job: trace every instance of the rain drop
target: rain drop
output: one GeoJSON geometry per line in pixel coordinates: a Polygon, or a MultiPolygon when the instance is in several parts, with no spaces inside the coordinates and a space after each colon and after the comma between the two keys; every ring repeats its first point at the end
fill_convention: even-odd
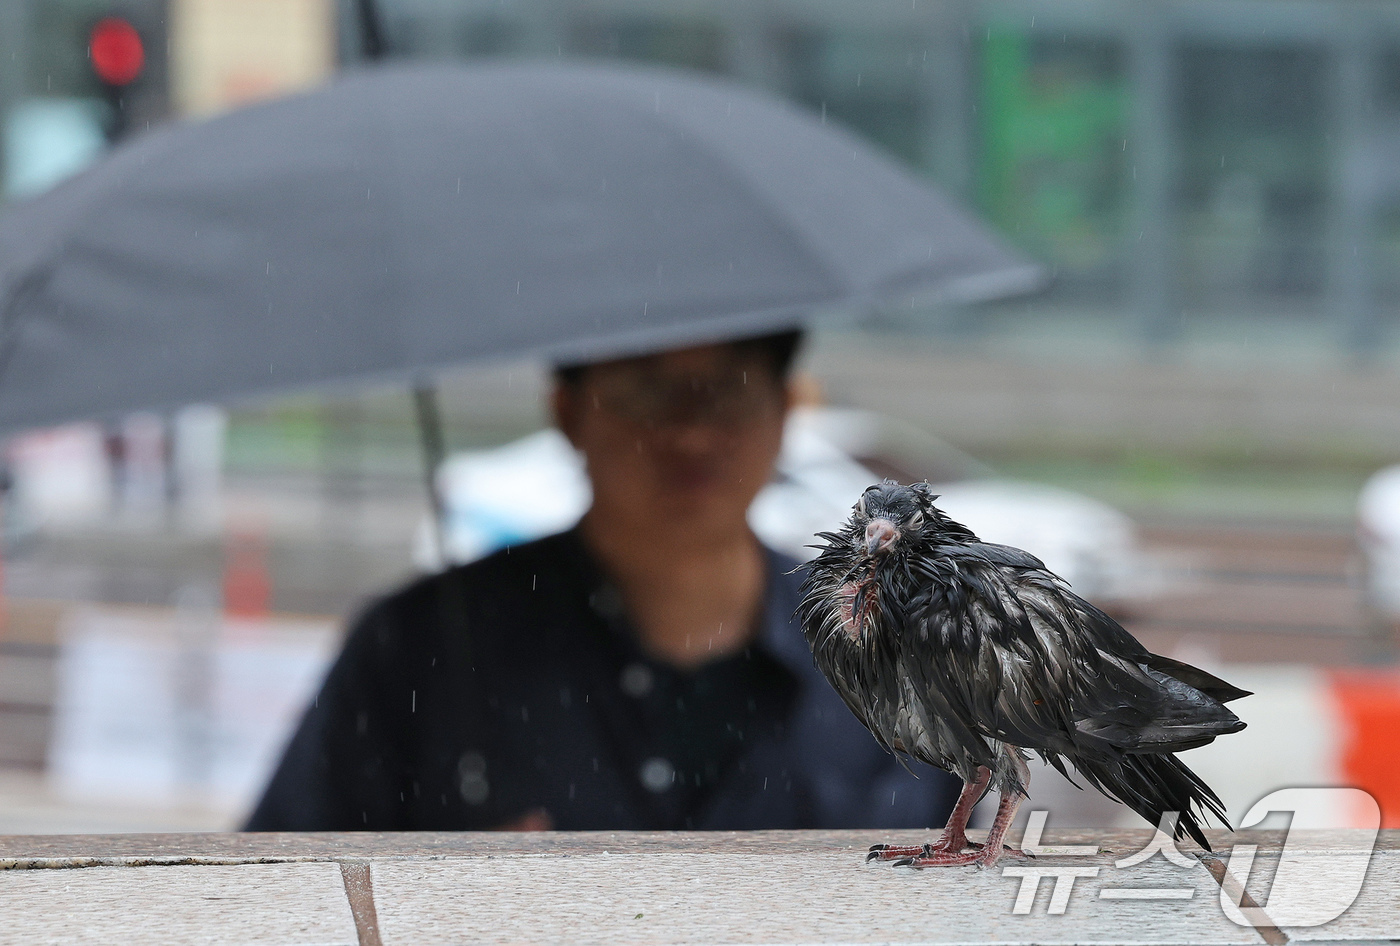
{"type": "Polygon", "coordinates": [[[639,772],[639,777],[644,787],[654,793],[661,793],[667,791],[675,780],[676,772],[673,764],[667,759],[658,756],[647,759],[642,765],[639,772]]]}
{"type": "Polygon", "coordinates": [[[653,688],[654,680],[652,672],[645,664],[635,662],[627,665],[622,672],[619,682],[620,687],[625,694],[631,697],[639,699],[648,695],[653,688]]]}
{"type": "Polygon", "coordinates": [[[485,757],[480,752],[470,751],[461,756],[458,763],[459,793],[464,801],[472,805],[481,805],[489,798],[490,789],[486,774],[487,765],[485,757]]]}

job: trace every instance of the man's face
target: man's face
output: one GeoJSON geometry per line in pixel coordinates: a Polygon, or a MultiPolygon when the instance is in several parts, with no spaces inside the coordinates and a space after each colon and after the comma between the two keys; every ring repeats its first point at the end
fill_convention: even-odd
{"type": "Polygon", "coordinates": [[[663,535],[681,530],[698,538],[744,528],[747,506],[769,479],[780,448],[789,396],[764,353],[733,345],[713,345],[590,366],[576,384],[559,384],[553,397],[558,426],[585,456],[594,494],[593,516],[606,516],[621,524],[663,535]]]}

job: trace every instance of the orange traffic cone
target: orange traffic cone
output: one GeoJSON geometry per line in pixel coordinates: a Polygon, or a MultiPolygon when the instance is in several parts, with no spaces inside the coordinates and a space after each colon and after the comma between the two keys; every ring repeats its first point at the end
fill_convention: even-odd
{"type": "Polygon", "coordinates": [[[254,618],[266,617],[269,612],[271,592],[271,580],[267,562],[268,552],[266,535],[262,531],[243,531],[229,532],[225,548],[223,587],[224,610],[229,617],[254,618]]]}

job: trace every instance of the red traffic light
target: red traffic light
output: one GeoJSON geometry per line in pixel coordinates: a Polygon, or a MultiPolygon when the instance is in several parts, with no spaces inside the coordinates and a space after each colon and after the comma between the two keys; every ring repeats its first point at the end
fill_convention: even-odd
{"type": "Polygon", "coordinates": [[[101,81],[112,86],[124,86],[135,80],[141,73],[145,59],[143,43],[137,30],[127,21],[114,17],[108,17],[99,21],[91,30],[89,51],[94,71],[101,81]]]}

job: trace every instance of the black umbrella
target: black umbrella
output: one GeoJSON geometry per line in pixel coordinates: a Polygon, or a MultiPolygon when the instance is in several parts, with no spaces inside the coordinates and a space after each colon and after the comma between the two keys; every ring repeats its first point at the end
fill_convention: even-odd
{"type": "Polygon", "coordinates": [[[344,77],[320,91],[149,134],[54,191],[0,215],[0,432],[97,415],[365,379],[418,379],[435,369],[506,354],[578,361],[786,328],[823,311],[857,312],[917,295],[957,302],[1027,290],[1040,279],[1040,269],[1003,247],[969,216],[860,140],[788,105],[721,81],[663,70],[574,65],[380,66],[344,77]]]}

